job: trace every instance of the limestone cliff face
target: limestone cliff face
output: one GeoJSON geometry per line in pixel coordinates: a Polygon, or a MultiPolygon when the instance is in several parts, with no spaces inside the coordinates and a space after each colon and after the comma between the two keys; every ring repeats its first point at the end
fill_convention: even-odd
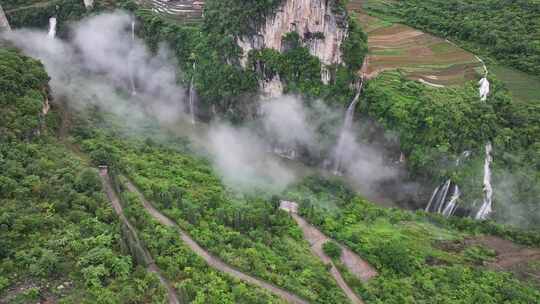
{"type": "Polygon", "coordinates": [[[11,30],[9,23],[5,14],[0,4],[0,31],[5,30],[11,30]]]}
{"type": "MultiPolygon", "coordinates": [[[[281,51],[285,50],[282,40],[284,35],[290,32],[297,32],[301,38],[305,47],[309,49],[311,54],[319,58],[324,66],[342,63],[341,54],[341,46],[348,33],[348,28],[345,15],[335,14],[335,0],[284,0],[274,15],[268,18],[265,23],[261,25],[256,34],[239,38],[237,42],[242,49],[244,55],[241,59],[241,63],[245,66],[247,62],[247,56],[250,50],[255,49],[269,48],[281,51]]],[[[283,87],[275,84],[279,79],[273,79],[268,81],[272,84],[262,84],[263,89],[270,87],[274,90],[283,87]]],[[[321,78],[326,83],[331,79],[327,69],[323,67],[321,78]]],[[[272,92],[274,96],[280,92],[272,92]]]]}

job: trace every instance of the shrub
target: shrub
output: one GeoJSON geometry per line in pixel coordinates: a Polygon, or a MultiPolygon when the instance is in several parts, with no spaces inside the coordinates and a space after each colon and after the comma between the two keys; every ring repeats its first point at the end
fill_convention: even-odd
{"type": "Polygon", "coordinates": [[[333,241],[327,241],[327,242],[323,244],[323,250],[326,255],[333,259],[337,259],[341,257],[342,252],[342,248],[337,244],[333,241]]]}

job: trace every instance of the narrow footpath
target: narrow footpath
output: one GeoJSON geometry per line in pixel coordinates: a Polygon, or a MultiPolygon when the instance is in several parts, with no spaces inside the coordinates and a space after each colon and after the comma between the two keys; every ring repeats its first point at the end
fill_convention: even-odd
{"type": "Polygon", "coordinates": [[[100,175],[104,189],[116,213],[120,219],[129,229],[139,247],[143,249],[144,259],[147,264],[148,271],[155,273],[158,277],[162,285],[167,289],[168,293],[169,304],[180,304],[176,292],[168,280],[163,275],[150,254],[142,244],[135,229],[126,218],[123,212],[122,206],[109,177],[107,168],[100,168],[100,175]]]}
{"type": "MultiPolygon", "coordinates": [[[[334,278],[339,286],[344,292],[352,303],[357,304],[362,304],[364,303],[360,297],[350,288],[333,262],[332,259],[325,254],[322,248],[323,244],[331,240],[330,238],[325,235],[315,227],[310,224],[304,219],[297,214],[298,210],[298,207],[296,203],[286,201],[282,201],[280,208],[290,213],[293,218],[301,229],[304,235],[304,237],[309,243],[312,251],[323,263],[331,265],[331,274],[334,278]]],[[[354,275],[363,282],[367,281],[371,278],[377,275],[377,273],[375,269],[348,248],[338,243],[342,250],[342,254],[340,260],[347,269],[354,275]]]]}
{"type": "Polygon", "coordinates": [[[178,230],[180,236],[187,246],[193,250],[196,254],[206,261],[209,266],[217,270],[228,274],[244,282],[263,288],[287,301],[287,302],[297,304],[308,304],[308,302],[293,294],[278,287],[244,273],[228,265],[201,247],[186,233],[179,228],[176,223],[158,211],[144,196],[137,188],[137,187],[129,181],[126,184],[129,191],[130,191],[138,195],[142,202],[145,209],[158,221],[162,224],[169,227],[173,227],[178,230]]]}

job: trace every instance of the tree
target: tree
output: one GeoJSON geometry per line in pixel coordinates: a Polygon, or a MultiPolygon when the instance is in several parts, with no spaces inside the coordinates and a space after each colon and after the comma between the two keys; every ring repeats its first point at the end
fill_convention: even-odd
{"type": "Polygon", "coordinates": [[[323,244],[323,250],[326,255],[333,259],[338,259],[341,257],[342,253],[342,249],[338,244],[333,241],[327,241],[327,242],[323,244]]]}

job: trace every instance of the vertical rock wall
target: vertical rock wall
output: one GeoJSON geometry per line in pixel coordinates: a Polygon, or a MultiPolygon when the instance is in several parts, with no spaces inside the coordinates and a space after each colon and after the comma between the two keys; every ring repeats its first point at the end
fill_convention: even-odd
{"type": "Polygon", "coordinates": [[[5,30],[11,30],[9,23],[5,14],[0,4],[0,31],[5,30]]]}
{"type": "MultiPolygon", "coordinates": [[[[339,15],[335,13],[335,0],[285,0],[273,16],[268,18],[255,34],[248,36],[240,37],[237,42],[244,52],[241,61],[242,66],[246,66],[249,50],[267,48],[283,51],[284,47],[282,40],[283,36],[290,32],[297,32],[305,45],[309,49],[311,54],[319,58],[324,67],[321,73],[321,80],[327,84],[330,80],[330,76],[326,66],[342,63],[341,54],[341,46],[348,33],[348,27],[345,15],[339,15]]],[[[271,87],[277,89],[283,86],[273,84],[271,87]]],[[[270,95],[279,95],[279,92],[271,91],[270,95]]],[[[268,84],[264,84],[263,88],[268,88],[268,84]]]]}

